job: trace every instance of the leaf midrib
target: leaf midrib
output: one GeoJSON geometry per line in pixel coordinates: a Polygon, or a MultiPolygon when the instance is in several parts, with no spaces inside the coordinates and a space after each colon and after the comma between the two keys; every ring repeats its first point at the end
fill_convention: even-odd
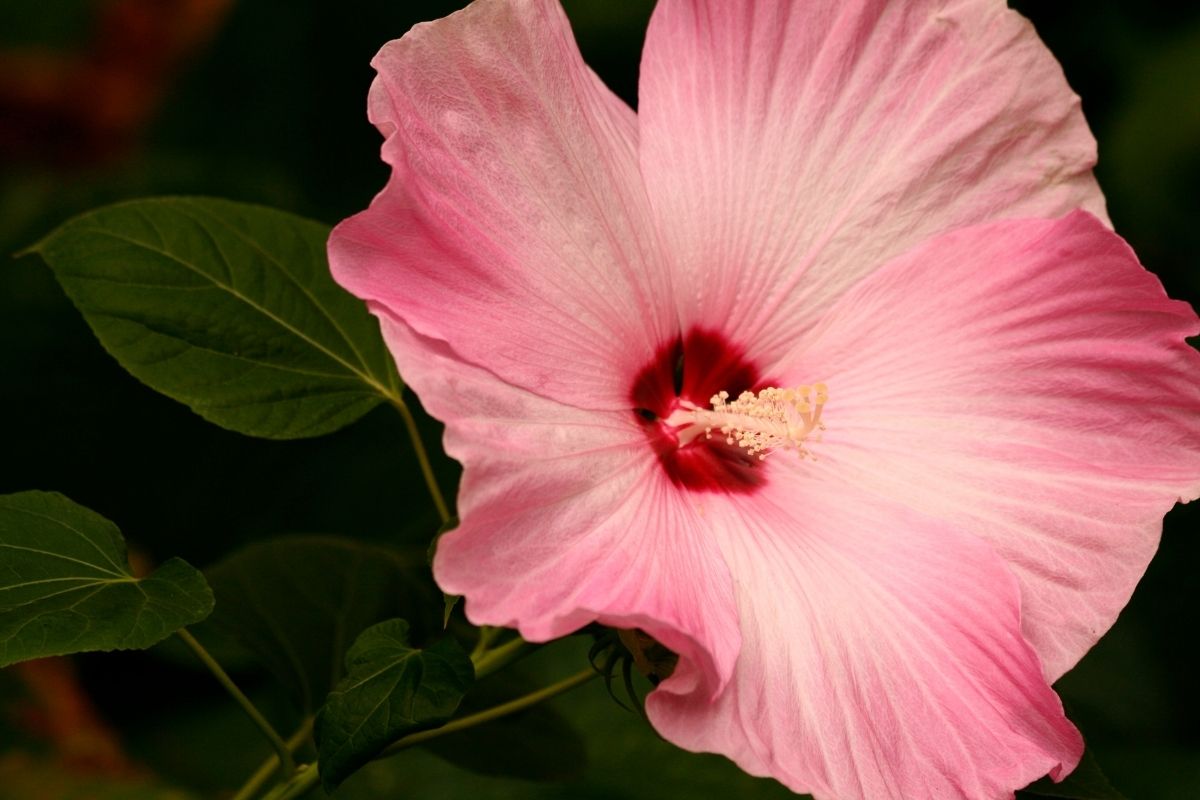
{"type": "MultiPolygon", "coordinates": [[[[363,382],[389,400],[397,399],[369,373],[363,371],[367,365],[356,366],[318,341],[312,338],[267,308],[200,269],[190,264],[175,254],[146,242],[97,227],[86,227],[80,233],[89,233],[102,237],[106,237],[154,253],[175,263],[192,273],[202,278],[284,329],[340,365],[363,382]]],[[[344,336],[340,328],[334,327],[344,336]]],[[[357,350],[350,345],[357,355],[357,350]]],[[[86,278],[77,275],[73,277],[86,278]]]]}
{"type": "MultiPolygon", "coordinates": [[[[77,578],[87,582],[59,591],[41,595],[25,602],[0,608],[0,613],[9,613],[17,609],[43,602],[56,597],[93,588],[99,591],[110,586],[120,584],[134,584],[145,596],[145,591],[138,585],[141,581],[131,576],[118,579],[77,578]]],[[[14,584],[0,588],[0,591],[23,588],[24,586],[36,584],[14,584]]],[[[71,577],[58,580],[73,580],[71,577]]]]}
{"type": "Polygon", "coordinates": [[[318,300],[316,296],[289,271],[285,268],[282,262],[230,222],[187,201],[181,201],[181,206],[191,208],[193,213],[181,212],[199,224],[203,224],[195,214],[207,215],[209,219],[226,229],[246,246],[257,252],[266,261],[274,265],[278,271],[308,299],[311,306],[317,313],[324,317],[352,351],[362,367],[369,375],[370,367],[366,357],[354,340],[331,313],[318,300]]]}

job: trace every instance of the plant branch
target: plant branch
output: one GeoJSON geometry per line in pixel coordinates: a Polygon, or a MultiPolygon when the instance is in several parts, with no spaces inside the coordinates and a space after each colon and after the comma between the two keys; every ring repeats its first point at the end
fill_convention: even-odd
{"type": "Polygon", "coordinates": [[[556,683],[510,701],[459,719],[452,721],[441,727],[408,735],[398,740],[383,750],[377,758],[383,758],[424,742],[483,724],[520,711],[575,688],[599,676],[594,669],[589,668],[556,683]]]}
{"type": "Polygon", "coordinates": [[[216,660],[211,655],[184,627],[175,632],[195,654],[233,698],[268,740],[274,749],[286,774],[290,774],[296,770],[292,755],[285,742],[249,699],[237,686],[216,660]]]}
{"type": "Polygon", "coordinates": [[[476,679],[480,679],[492,673],[505,666],[534,646],[519,636],[493,649],[486,649],[478,653],[472,653],[472,659],[475,669],[476,679]]]}
{"type": "MultiPolygon", "coordinates": [[[[520,711],[575,688],[595,678],[600,674],[590,668],[534,692],[474,714],[452,721],[441,727],[408,735],[387,746],[374,760],[382,759],[419,744],[489,722],[520,711]]],[[[276,787],[264,800],[292,800],[303,795],[319,782],[319,772],[316,764],[303,765],[292,779],[276,787]]]]}
{"type": "Polygon", "coordinates": [[[430,461],[411,411],[401,395],[388,395],[388,399],[400,414],[403,420],[412,444],[427,486],[442,524],[445,525],[451,518],[449,508],[439,487],[430,461]]]}
{"type": "MultiPolygon", "coordinates": [[[[267,758],[233,796],[230,800],[250,800],[258,793],[279,767],[280,763],[279,756],[274,754],[267,758]]],[[[285,743],[289,752],[294,754],[308,740],[312,733],[314,721],[313,716],[308,716],[285,743]]]]}

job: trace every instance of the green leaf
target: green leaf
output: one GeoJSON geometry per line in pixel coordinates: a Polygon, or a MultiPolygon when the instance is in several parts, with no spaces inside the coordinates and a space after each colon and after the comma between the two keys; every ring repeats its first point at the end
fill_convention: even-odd
{"type": "Polygon", "coordinates": [[[213,609],[213,597],[202,575],[179,558],[168,560],[147,578],[135,579],[129,568],[124,541],[115,524],[57,493],[25,492],[0,496],[0,552],[4,553],[0,573],[0,666],[30,659],[85,651],[147,648],[180,628],[203,620],[213,609]]]}
{"type": "Polygon", "coordinates": [[[205,571],[217,600],[216,610],[202,633],[229,635],[249,650],[287,688],[300,709],[306,713],[315,710],[343,674],[344,653],[360,632],[377,622],[399,616],[412,620],[414,636],[421,638],[440,629],[440,596],[418,551],[408,556],[392,549],[337,537],[293,536],[248,545],[205,571]]]}
{"type": "Polygon", "coordinates": [[[116,204],[71,219],[30,249],[43,257],[106,349],[134,376],[158,391],[184,403],[206,419],[242,434],[282,439],[322,435],[353,422],[385,398],[397,396],[400,384],[375,322],[362,303],[337,286],[330,276],[324,249],[329,227],[279,211],[217,199],[159,198],[116,204]]]}
{"type": "Polygon", "coordinates": [[[1091,752],[1087,750],[1076,769],[1060,783],[1055,783],[1048,778],[1043,778],[1016,795],[1023,800],[1033,800],[1033,798],[1067,798],[1071,800],[1127,800],[1124,796],[1111,785],[1091,752]]]}
{"type": "Polygon", "coordinates": [[[454,640],[445,637],[423,650],[410,646],[407,621],[395,618],[376,625],[361,633],[346,657],[347,675],[329,696],[316,719],[314,731],[318,746],[318,762],[323,786],[329,791],[395,740],[409,733],[440,726],[451,718],[474,678],[473,663],[454,640]]]}

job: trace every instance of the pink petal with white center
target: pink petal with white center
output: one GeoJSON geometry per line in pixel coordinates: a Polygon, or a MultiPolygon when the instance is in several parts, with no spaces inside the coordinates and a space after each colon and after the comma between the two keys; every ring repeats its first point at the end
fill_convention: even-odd
{"type": "Polygon", "coordinates": [[[445,450],[465,466],[458,503],[461,526],[440,537],[433,570],[441,589],[466,597],[465,611],[472,623],[515,627],[530,641],[545,641],[570,633],[593,621],[621,628],[641,628],[681,655],[681,665],[671,680],[709,697],[727,683],[740,642],[730,576],[715,543],[699,535],[692,511],[661,469],[630,412],[584,412],[503,382],[487,370],[470,365],[443,343],[418,334],[386,313],[381,313],[382,330],[404,376],[428,411],[446,423],[445,450]]]}
{"type": "Polygon", "coordinates": [[[369,116],[386,137],[382,155],[393,167],[391,180],[369,209],[337,226],[328,247],[335,279],[352,292],[387,309],[423,335],[448,342],[464,358],[534,392],[588,408],[615,408],[627,405],[628,378],[677,328],[667,286],[669,275],[660,264],[636,157],[636,117],[583,63],[562,10],[555,0],[480,0],[448,18],[419,26],[382,49],[373,62],[379,74],[370,91],[369,116]]]}
{"type": "Polygon", "coordinates": [[[1055,217],[1081,206],[1103,217],[1104,201],[1091,173],[1097,148],[1059,66],[1026,21],[999,0],[805,0],[660,0],[652,17],[643,54],[639,106],[642,169],[665,244],[673,259],[683,327],[724,321],[725,335],[755,344],[755,356],[770,362],[840,294],[877,267],[935,234],[996,218],[1055,217]]]}
{"type": "Polygon", "coordinates": [[[822,417],[829,428],[814,451],[835,461],[840,477],[978,535],[1003,557],[1020,582],[1025,636],[1039,652],[1051,681],[1071,667],[1113,623],[1157,548],[1163,516],[1175,502],[1200,496],[1200,356],[1184,339],[1200,332],[1200,322],[1187,304],[1168,299],[1157,279],[1141,267],[1127,245],[1089,214],[1079,212],[1057,221],[1009,221],[966,229],[938,238],[895,260],[847,293],[786,361],[798,376],[827,380],[830,396],[822,417]]]}
{"type": "Polygon", "coordinates": [[[715,701],[663,687],[648,698],[647,711],[655,727],[669,740],[689,749],[727,754],[751,774],[775,777],[794,791],[810,793],[818,800],[1011,800],[1015,790],[1050,772],[1059,777],[1075,767],[1084,745],[1045,678],[1035,652],[1022,636],[1017,581],[987,545],[963,532],[843,482],[826,461],[773,463],[768,488],[752,498],[728,497],[709,503],[706,533],[720,543],[736,583],[743,644],[731,683],[715,701]]]}

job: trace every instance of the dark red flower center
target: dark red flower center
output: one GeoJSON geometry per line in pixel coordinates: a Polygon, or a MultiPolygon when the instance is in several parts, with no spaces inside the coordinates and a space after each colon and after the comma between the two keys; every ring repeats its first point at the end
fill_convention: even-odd
{"type": "Polygon", "coordinates": [[[743,353],[720,334],[707,329],[693,329],[685,335],[660,347],[652,359],[635,377],[630,390],[633,412],[660,464],[674,485],[697,492],[751,493],[764,484],[764,465],[737,445],[728,445],[722,437],[696,437],[682,444],[677,429],[664,421],[684,402],[707,408],[712,396],[723,390],[735,397],[743,391],[757,389],[762,382],[758,370],[743,353]]]}

